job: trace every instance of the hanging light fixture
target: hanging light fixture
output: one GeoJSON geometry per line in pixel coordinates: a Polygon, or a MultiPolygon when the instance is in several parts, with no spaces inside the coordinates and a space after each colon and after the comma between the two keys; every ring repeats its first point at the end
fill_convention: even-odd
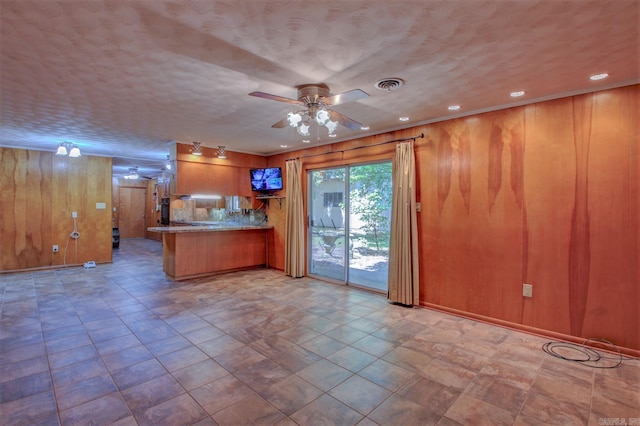
{"type": "Polygon", "coordinates": [[[202,155],[201,148],[201,143],[199,142],[192,142],[191,154],[193,155],[200,156],[202,155]]]}
{"type": "Polygon", "coordinates": [[[59,145],[55,154],[57,156],[67,156],[74,158],[80,157],[81,155],[79,147],[77,145],[66,142],[61,142],[59,145]]]}
{"type": "Polygon", "coordinates": [[[67,149],[64,143],[60,143],[58,147],[57,151],[55,155],[60,156],[65,156],[68,154],[67,149]]]}
{"type": "Polygon", "coordinates": [[[224,146],[218,146],[218,151],[217,158],[222,159],[226,159],[226,147],[224,146]]]}
{"type": "Polygon", "coordinates": [[[69,157],[76,158],[81,156],[81,154],[80,150],[77,145],[72,145],[72,147],[70,151],[69,152],[69,157]]]}

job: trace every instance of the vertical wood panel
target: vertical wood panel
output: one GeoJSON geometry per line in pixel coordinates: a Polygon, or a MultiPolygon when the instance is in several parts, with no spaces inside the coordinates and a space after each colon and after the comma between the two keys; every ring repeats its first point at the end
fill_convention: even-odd
{"type": "Polygon", "coordinates": [[[584,96],[592,105],[591,127],[583,126],[583,132],[590,131],[589,160],[586,178],[588,182],[588,197],[590,264],[588,280],[582,284],[587,285],[584,317],[582,321],[582,336],[593,336],[606,338],[622,346],[640,348],[640,256],[639,246],[640,240],[640,161],[638,147],[640,139],[640,94],[639,85],[632,89],[600,92],[584,96]]]}
{"type": "Polygon", "coordinates": [[[514,139],[512,135],[522,133],[523,115],[516,110],[488,114],[486,120],[461,119],[427,126],[427,142],[418,142],[421,168],[420,187],[422,207],[421,220],[421,273],[424,290],[420,293],[424,301],[512,321],[519,319],[521,308],[517,295],[520,289],[522,236],[521,210],[516,193],[521,193],[522,178],[518,174],[520,157],[511,158],[511,153],[521,150],[522,141],[514,139]],[[513,169],[514,173],[504,174],[503,170],[513,169]],[[514,149],[505,150],[504,146],[514,145],[514,149]]]}
{"type": "Polygon", "coordinates": [[[525,223],[528,233],[527,268],[526,279],[534,285],[534,298],[525,301],[523,324],[583,337],[598,337],[610,340],[621,346],[638,349],[640,345],[638,306],[640,302],[640,278],[638,270],[638,235],[640,227],[638,176],[638,85],[624,88],[579,96],[526,107],[527,121],[525,182],[526,210],[525,223]]]}
{"type": "Polygon", "coordinates": [[[61,265],[65,262],[64,252],[70,233],[73,229],[72,211],[78,212],[77,226],[81,236],[78,242],[78,257],[75,256],[75,241],[69,243],[66,264],[74,264],[94,260],[98,262],[111,261],[111,233],[110,220],[111,198],[111,158],[83,156],[79,158],[57,157],[50,152],[0,148],[0,185],[2,189],[0,211],[0,239],[3,243],[0,265],[0,270],[16,270],[61,265]],[[59,253],[53,253],[52,247],[56,243],[60,248],[59,253]],[[105,203],[105,209],[95,209],[98,202],[105,203]]]}
{"type": "Polygon", "coordinates": [[[524,261],[528,268],[522,280],[533,285],[534,297],[530,299],[521,299],[524,306],[522,322],[532,326],[570,334],[569,302],[569,250],[571,234],[570,227],[575,198],[576,154],[573,133],[573,114],[572,98],[532,105],[525,108],[526,121],[525,170],[525,190],[526,228],[528,246],[525,250],[528,256],[524,261]]]}

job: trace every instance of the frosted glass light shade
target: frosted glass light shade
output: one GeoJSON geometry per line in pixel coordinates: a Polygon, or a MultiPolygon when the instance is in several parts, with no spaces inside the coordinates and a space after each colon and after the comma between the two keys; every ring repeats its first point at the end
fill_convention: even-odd
{"type": "Polygon", "coordinates": [[[330,116],[329,112],[325,109],[319,109],[316,114],[316,118],[315,118],[318,125],[326,125],[330,120],[330,116]]]}
{"type": "Polygon", "coordinates": [[[57,151],[55,155],[62,156],[66,156],[67,154],[67,150],[64,144],[61,143],[57,149],[57,151]]]}
{"type": "Polygon", "coordinates": [[[69,157],[71,157],[76,158],[81,156],[81,153],[79,148],[75,145],[73,145],[73,146],[69,152],[69,157]]]}
{"type": "Polygon", "coordinates": [[[297,128],[297,132],[302,136],[309,136],[309,124],[305,123],[301,123],[297,128]]]}
{"type": "Polygon", "coordinates": [[[302,119],[302,118],[301,114],[297,113],[289,112],[287,116],[287,120],[290,126],[295,128],[296,127],[301,123],[302,119]]]}
{"type": "Polygon", "coordinates": [[[338,122],[330,120],[325,124],[329,134],[334,134],[338,126],[338,122]]]}

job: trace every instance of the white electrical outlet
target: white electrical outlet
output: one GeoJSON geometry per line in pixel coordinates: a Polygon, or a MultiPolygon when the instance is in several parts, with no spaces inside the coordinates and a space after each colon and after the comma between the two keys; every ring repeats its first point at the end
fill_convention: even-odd
{"type": "Polygon", "coordinates": [[[531,298],[532,297],[533,285],[531,284],[523,284],[523,296],[531,298]]]}
{"type": "Polygon", "coordinates": [[[53,245],[53,252],[55,253],[59,252],[59,246],[57,245],[53,245]]]}
{"type": "Polygon", "coordinates": [[[72,218],[77,218],[77,213],[76,211],[72,211],[72,218]]]}

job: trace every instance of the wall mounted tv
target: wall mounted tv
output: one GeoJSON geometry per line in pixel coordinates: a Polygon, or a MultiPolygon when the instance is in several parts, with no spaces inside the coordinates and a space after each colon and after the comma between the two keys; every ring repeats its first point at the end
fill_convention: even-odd
{"type": "Polygon", "coordinates": [[[251,185],[253,191],[274,191],[283,189],[282,171],[280,167],[274,167],[270,168],[250,169],[251,185]]]}

